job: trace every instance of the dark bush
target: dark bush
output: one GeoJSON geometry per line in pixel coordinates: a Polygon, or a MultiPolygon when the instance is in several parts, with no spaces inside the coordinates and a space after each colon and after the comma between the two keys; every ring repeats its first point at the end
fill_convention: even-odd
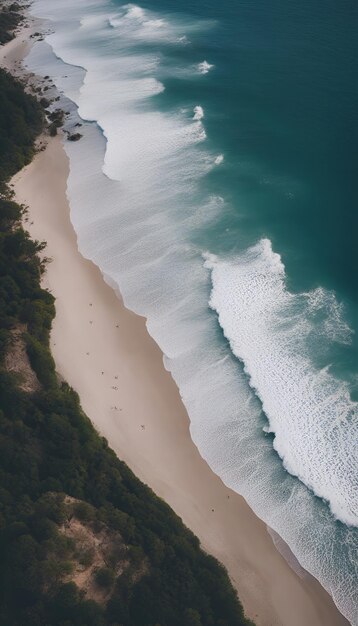
{"type": "Polygon", "coordinates": [[[109,568],[105,567],[102,567],[97,570],[95,574],[95,578],[96,584],[100,587],[108,589],[112,586],[115,579],[115,575],[113,570],[109,568]]]}

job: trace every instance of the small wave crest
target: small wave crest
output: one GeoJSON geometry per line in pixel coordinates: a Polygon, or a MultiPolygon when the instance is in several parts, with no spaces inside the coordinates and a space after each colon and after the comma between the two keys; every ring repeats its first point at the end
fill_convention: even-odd
{"type": "Polygon", "coordinates": [[[123,6],[123,8],[126,12],[126,14],[127,18],[131,19],[135,19],[140,21],[144,21],[145,15],[145,10],[140,7],[136,5],[132,4],[128,4],[123,6]]]}
{"type": "Polygon", "coordinates": [[[204,61],[199,63],[197,67],[197,68],[199,72],[200,73],[205,75],[206,74],[215,66],[211,64],[204,60],[204,61]]]}
{"type": "MultiPolygon", "coordinates": [[[[129,36],[137,41],[158,42],[170,44],[185,44],[189,43],[188,34],[199,30],[203,28],[211,28],[211,23],[207,20],[190,21],[177,17],[174,19],[172,15],[164,16],[153,11],[131,3],[121,6],[118,12],[109,18],[109,23],[119,36],[124,37],[129,36]]],[[[212,67],[207,64],[209,69],[212,67]]]]}
{"type": "Polygon", "coordinates": [[[194,114],[193,119],[198,121],[204,118],[204,111],[202,107],[200,106],[195,106],[194,110],[194,114]]]}
{"type": "Polygon", "coordinates": [[[344,523],[358,526],[358,499],[357,478],[358,456],[357,442],[358,438],[357,404],[351,401],[348,384],[333,377],[329,365],[319,368],[314,364],[312,349],[320,350],[320,343],[331,341],[347,343],[350,339],[350,329],[344,320],[342,307],[332,293],[320,288],[308,293],[292,294],[285,287],[285,268],[279,255],[273,252],[270,240],[264,239],[233,261],[223,261],[208,254],[205,264],[212,273],[212,289],[210,305],[218,314],[220,323],[234,353],[243,363],[251,385],[261,400],[270,425],[269,430],[275,434],[274,446],[288,471],[299,478],[319,496],[328,501],[333,514],[344,523]]]}

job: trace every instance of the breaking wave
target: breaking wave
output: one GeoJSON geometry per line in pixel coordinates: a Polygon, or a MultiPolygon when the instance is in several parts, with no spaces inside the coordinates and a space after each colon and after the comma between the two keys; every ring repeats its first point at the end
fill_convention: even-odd
{"type": "Polygon", "coordinates": [[[268,431],[275,433],[274,446],[288,471],[296,476],[319,496],[327,500],[335,517],[347,524],[358,525],[358,419],[357,404],[351,401],[348,385],[332,376],[328,365],[317,369],[312,358],[313,353],[326,350],[327,341],[350,343],[351,332],[343,317],[343,313],[333,294],[319,288],[309,293],[292,294],[285,287],[285,270],[279,255],[273,252],[269,240],[264,239],[236,259],[221,261],[212,257],[207,258],[206,267],[211,269],[213,286],[210,304],[218,313],[219,321],[235,355],[242,360],[251,385],[261,400],[270,425],[268,431]]]}

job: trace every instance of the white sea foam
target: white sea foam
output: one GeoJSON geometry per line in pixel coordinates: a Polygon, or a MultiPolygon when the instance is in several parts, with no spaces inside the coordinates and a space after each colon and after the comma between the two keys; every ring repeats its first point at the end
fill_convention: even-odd
{"type": "Polygon", "coordinates": [[[143,41],[148,42],[159,42],[163,44],[185,44],[189,43],[188,34],[195,32],[204,28],[210,28],[213,24],[207,20],[202,20],[190,21],[182,19],[166,19],[156,13],[133,4],[127,4],[120,8],[119,12],[109,17],[109,24],[115,29],[117,36],[125,37],[130,45],[143,41]]]}
{"type": "Polygon", "coordinates": [[[197,67],[200,74],[207,74],[214,66],[206,61],[205,59],[203,62],[199,63],[197,67]]]}
{"type": "Polygon", "coordinates": [[[204,118],[204,111],[202,107],[200,106],[195,106],[194,110],[194,114],[193,119],[196,120],[200,120],[204,118]]]}
{"type": "Polygon", "coordinates": [[[233,351],[243,362],[251,384],[262,401],[264,410],[269,419],[270,429],[275,435],[274,445],[289,472],[297,476],[318,495],[328,501],[335,516],[346,524],[358,525],[358,419],[357,404],[351,401],[348,386],[331,375],[328,368],[316,369],[310,357],[310,344],[323,335],[327,338],[348,342],[350,331],[342,318],[340,308],[334,296],[321,288],[307,294],[292,294],[285,288],[285,270],[279,255],[273,252],[269,240],[262,240],[236,259],[227,262],[212,258],[207,258],[206,267],[212,270],[213,289],[210,304],[218,313],[220,323],[233,351]]]}
{"type": "MultiPolygon", "coordinates": [[[[201,453],[213,469],[230,487],[243,494],[257,514],[282,536],[304,567],[320,580],[353,624],[357,624],[357,530],[336,523],[328,508],[301,483],[284,470],[272,447],[271,439],[264,434],[261,406],[247,382],[247,376],[220,336],[215,315],[207,309],[211,275],[203,266],[201,251],[192,243],[198,230],[225,211],[225,200],[216,196],[207,197],[201,190],[200,181],[215,165],[216,156],[205,151],[204,119],[190,119],[190,111],[173,110],[164,112],[157,105],[171,67],[173,76],[193,79],[198,72],[206,73],[212,67],[205,62],[201,70],[192,63],[185,74],[183,67],[161,66],[167,46],[181,45],[177,39],[207,26],[204,20],[193,25],[193,20],[163,15],[132,5],[117,7],[103,0],[35,0],[33,10],[38,16],[51,18],[56,32],[47,38],[57,57],[50,56],[48,43],[37,42],[29,59],[29,65],[53,76],[63,92],[77,103],[81,117],[98,123],[83,123],[81,141],[64,143],[71,163],[68,187],[72,221],[77,232],[80,251],[96,263],[110,280],[119,287],[128,307],[146,317],[148,329],[165,354],[165,364],[177,382],[191,420],[191,434],[201,453]]],[[[348,340],[349,332],[322,311],[319,316],[326,322],[325,331],[340,339],[348,340]]],[[[316,312],[318,293],[301,295],[302,302],[316,312]]],[[[281,268],[279,256],[273,256],[272,265],[281,268]]],[[[315,340],[319,341],[319,332],[314,324],[315,340]]],[[[328,297],[325,308],[332,310],[328,297]]],[[[337,304],[337,319],[342,317],[337,304]]]]}
{"type": "Polygon", "coordinates": [[[133,18],[142,22],[144,21],[145,13],[144,9],[136,5],[132,4],[128,4],[123,6],[123,9],[127,11],[126,15],[129,19],[133,19],[133,18]]]}

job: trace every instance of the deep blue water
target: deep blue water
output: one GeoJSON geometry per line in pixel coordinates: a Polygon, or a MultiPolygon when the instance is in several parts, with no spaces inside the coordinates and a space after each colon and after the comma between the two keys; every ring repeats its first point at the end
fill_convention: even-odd
{"type": "MultiPolygon", "coordinates": [[[[232,210],[201,237],[211,251],[234,250],[264,237],[271,239],[274,250],[280,253],[286,268],[288,286],[291,291],[307,290],[320,286],[333,290],[346,307],[345,314],[351,328],[358,331],[357,244],[358,227],[357,192],[358,168],[358,3],[348,0],[327,2],[262,0],[237,1],[164,2],[160,0],[151,0],[140,5],[167,14],[173,12],[213,20],[212,29],[190,36],[190,46],[172,49],[173,61],[204,58],[216,66],[204,81],[165,80],[166,92],[158,98],[163,108],[200,102],[205,111],[205,126],[209,142],[225,154],[225,165],[204,181],[231,203],[232,210]]],[[[349,380],[354,397],[358,397],[358,342],[355,334],[349,346],[331,346],[326,361],[331,363],[335,373],[349,380]]]]}

